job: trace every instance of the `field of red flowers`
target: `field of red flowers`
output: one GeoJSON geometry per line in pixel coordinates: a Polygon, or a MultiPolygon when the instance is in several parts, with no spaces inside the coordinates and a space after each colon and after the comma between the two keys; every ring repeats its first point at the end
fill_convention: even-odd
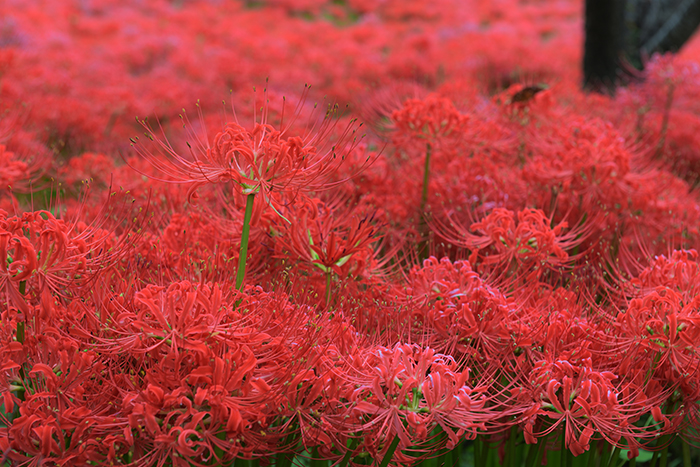
{"type": "Polygon", "coordinates": [[[700,427],[700,39],[689,42],[679,55],[651,56],[645,71],[613,97],[581,92],[582,1],[578,0],[118,0],[5,0],[0,3],[0,396],[0,466],[290,466],[413,465],[601,467],[699,465],[700,427]]]}

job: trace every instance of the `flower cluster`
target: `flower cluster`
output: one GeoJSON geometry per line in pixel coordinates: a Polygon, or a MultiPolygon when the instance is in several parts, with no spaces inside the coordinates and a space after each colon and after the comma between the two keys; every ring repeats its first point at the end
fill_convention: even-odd
{"type": "Polygon", "coordinates": [[[264,2],[156,1],[10,2],[0,8],[0,465],[239,466],[459,465],[542,465],[555,458],[568,465],[617,465],[619,455],[633,463],[652,456],[663,465],[678,447],[688,467],[700,429],[700,200],[696,188],[700,167],[699,42],[691,42],[681,55],[651,58],[642,79],[610,98],[579,91],[580,1],[457,1],[276,0],[264,2]],[[190,120],[180,106],[197,101],[197,118],[190,120]],[[330,102],[350,102],[346,110],[320,103],[326,95],[330,102]],[[269,76],[264,92],[249,92],[269,76]],[[217,107],[229,90],[231,107],[217,107]]]}

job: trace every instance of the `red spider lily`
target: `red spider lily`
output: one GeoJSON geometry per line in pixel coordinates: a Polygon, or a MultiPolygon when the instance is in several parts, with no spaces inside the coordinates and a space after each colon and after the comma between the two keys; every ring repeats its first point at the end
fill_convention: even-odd
{"type": "Polygon", "coordinates": [[[392,130],[396,129],[396,126],[392,119],[394,112],[400,111],[408,99],[415,99],[420,100],[425,95],[425,90],[414,83],[409,83],[397,82],[370,92],[357,101],[358,112],[364,122],[367,123],[374,132],[380,136],[384,136],[392,130]]]}
{"type": "Polygon", "coordinates": [[[428,143],[434,143],[445,137],[454,136],[459,136],[469,122],[469,117],[459,113],[450,100],[432,93],[424,99],[407,99],[404,103],[402,108],[393,112],[391,116],[397,131],[394,137],[398,146],[402,146],[401,138],[423,139],[428,143]]]}
{"type": "Polygon", "coordinates": [[[84,397],[85,393],[91,394],[102,389],[95,379],[105,368],[97,359],[98,355],[91,351],[80,351],[77,342],[64,337],[60,339],[30,335],[25,344],[29,359],[45,363],[26,363],[27,372],[22,378],[18,378],[13,385],[23,387],[21,399],[14,399],[19,414],[9,423],[4,415],[2,420],[8,427],[6,432],[10,440],[9,457],[17,462],[43,458],[59,463],[83,463],[104,459],[103,447],[94,442],[94,438],[105,432],[95,426],[111,424],[117,420],[106,420],[104,416],[108,410],[108,404],[99,398],[84,397]]]}
{"type": "MultiPolygon", "coordinates": [[[[236,458],[275,464],[269,455],[299,455],[300,450],[338,465],[356,455],[380,462],[394,440],[400,443],[391,465],[410,465],[477,435],[515,443],[518,428],[548,451],[559,437],[565,449],[581,455],[596,440],[635,452],[642,447],[663,448],[659,435],[695,437],[700,424],[698,263],[695,251],[669,252],[700,245],[700,208],[691,184],[697,179],[700,77],[691,59],[653,59],[646,84],[622,89],[614,99],[581,94],[574,69],[578,2],[527,2],[526,16],[517,8],[494,8],[493,1],[473,2],[474,8],[454,8],[455,1],[273,0],[274,8],[248,8],[244,2],[135,2],[107,1],[72,2],[0,2],[0,144],[0,211],[0,234],[0,465],[229,465],[236,458]],[[293,88],[301,77],[323,83],[323,92],[346,101],[369,84],[419,82],[442,93],[426,97],[412,85],[390,87],[396,97],[377,95],[368,114],[374,121],[387,116],[390,141],[355,141],[357,126],[330,113],[303,126],[303,97],[290,122],[265,101],[262,115],[247,126],[236,117],[214,128],[216,109],[205,108],[176,141],[164,139],[177,102],[198,98],[212,103],[223,88],[242,89],[268,68],[293,88]],[[115,218],[91,199],[75,200],[75,182],[93,176],[101,192],[108,173],[135,198],[152,196],[160,209],[156,220],[137,216],[140,233],[130,236],[122,217],[85,224],[87,218],[115,218]],[[132,128],[120,118],[158,108],[165,129],[143,123],[155,146],[137,145],[126,166],[115,165],[104,148],[119,149],[132,128]],[[65,187],[62,204],[45,208],[36,175],[53,174],[52,163],[65,187]],[[234,286],[232,270],[243,242],[242,226],[252,227],[246,287],[234,286]],[[552,92],[514,85],[502,92],[521,73],[558,83],[552,92]],[[426,213],[428,191],[433,212],[442,204],[448,216],[431,225],[409,222],[426,213]],[[337,279],[334,306],[326,308],[318,296],[329,278],[337,279]],[[413,249],[434,256],[414,267],[402,254],[413,249]],[[357,177],[383,144],[389,156],[357,177]],[[25,123],[8,121],[24,105],[32,110],[25,123]],[[182,210],[187,197],[199,196],[200,211],[182,210]],[[34,189],[30,197],[8,193],[8,183],[16,190],[34,189]],[[424,196],[417,204],[423,166],[424,196]],[[328,199],[347,199],[353,210],[328,199]],[[251,200],[252,217],[242,215],[251,200]]],[[[606,450],[601,442],[591,462],[598,463],[606,450]]],[[[693,59],[699,48],[690,43],[683,53],[693,59]]]]}
{"type": "Polygon", "coordinates": [[[653,408],[659,400],[646,398],[643,387],[629,383],[611,384],[618,377],[610,372],[593,370],[588,364],[580,365],[574,364],[562,358],[555,361],[539,362],[533,369],[532,373],[522,380],[528,385],[535,384],[530,389],[518,388],[513,391],[521,403],[528,400],[523,407],[524,432],[527,443],[536,443],[538,438],[561,428],[564,434],[566,446],[576,457],[588,450],[590,442],[597,432],[613,445],[618,445],[624,438],[624,447],[632,452],[631,457],[635,457],[645,441],[652,441],[658,434],[653,426],[640,428],[634,425],[644,412],[653,408]]]}
{"type": "Polygon", "coordinates": [[[142,122],[148,138],[157,143],[159,150],[155,154],[133,140],[133,145],[138,153],[148,161],[165,177],[164,181],[191,184],[187,195],[191,200],[198,188],[209,184],[233,182],[233,191],[246,195],[260,193],[268,205],[274,193],[295,193],[301,191],[317,191],[335,186],[339,182],[328,182],[344,159],[344,155],[355,147],[359,141],[356,135],[358,127],[353,119],[337,137],[334,133],[337,122],[338,106],[329,108],[320,124],[315,124],[301,136],[287,136],[291,125],[299,116],[300,110],[305,99],[304,95],[290,123],[281,122],[279,131],[268,123],[269,101],[265,89],[265,100],[260,122],[254,122],[253,128],[247,129],[236,120],[228,123],[210,142],[206,136],[197,135],[187,120],[185,124],[195,147],[189,145],[189,157],[183,156],[163,137],[159,137],[146,121],[142,122]]]}
{"type": "Polygon", "coordinates": [[[4,189],[13,187],[18,182],[25,182],[29,177],[28,165],[24,162],[16,158],[14,153],[7,150],[5,146],[0,144],[0,165],[2,166],[2,170],[0,173],[0,188],[4,189]]]}
{"type": "Polygon", "coordinates": [[[539,280],[547,271],[562,271],[565,267],[573,265],[578,256],[567,253],[584,242],[590,233],[589,223],[567,231],[568,224],[563,221],[551,228],[551,219],[547,218],[542,210],[526,209],[518,212],[516,221],[514,212],[503,208],[496,208],[484,218],[466,227],[448,213],[449,226],[442,221],[437,221],[436,228],[438,234],[452,244],[467,249],[470,253],[469,261],[492,275],[494,280],[502,280],[514,275],[519,275],[527,271],[526,281],[539,280]]]}
{"type": "Polygon", "coordinates": [[[513,307],[501,293],[484,282],[465,260],[452,263],[445,257],[439,263],[436,258],[432,257],[425,261],[422,268],[414,267],[410,274],[405,292],[405,300],[414,302],[421,309],[426,321],[436,334],[431,344],[437,348],[468,355],[480,361],[489,361],[500,356],[512,345],[510,333],[506,327],[513,307]]]}
{"type": "Polygon", "coordinates": [[[372,216],[362,218],[348,209],[344,209],[339,206],[329,205],[318,199],[309,199],[294,204],[284,211],[287,217],[295,219],[295,222],[287,226],[282,225],[283,230],[275,232],[275,241],[294,258],[307,265],[316,267],[325,273],[334,272],[343,278],[349,274],[358,275],[362,273],[365,261],[372,257],[374,252],[372,245],[382,237],[372,216]]]}
{"type": "MultiPolygon", "coordinates": [[[[553,205],[570,215],[573,220],[601,211],[617,214],[631,212],[643,203],[641,199],[637,199],[634,195],[640,191],[645,178],[644,171],[634,162],[639,157],[621,135],[607,121],[574,119],[550,128],[551,134],[538,133],[533,142],[534,157],[528,160],[523,172],[524,178],[541,191],[541,205],[553,205]]],[[[597,221],[602,226],[614,226],[618,220],[617,216],[607,216],[597,221]]]]}
{"type": "Polygon", "coordinates": [[[675,251],[669,258],[659,257],[628,286],[629,293],[633,294],[624,311],[617,314],[614,321],[616,334],[610,345],[619,351],[626,352],[621,362],[624,367],[637,367],[642,362],[648,375],[660,378],[671,386],[680,385],[685,395],[694,394],[700,363],[697,344],[700,335],[700,317],[697,312],[699,300],[697,293],[699,284],[697,280],[698,274],[697,253],[675,251]]]}
{"type": "Polygon", "coordinates": [[[17,294],[17,284],[21,281],[25,282],[27,295],[35,299],[41,298],[43,306],[41,310],[42,318],[46,319],[52,302],[51,296],[67,298],[73,294],[80,294],[81,289],[97,278],[98,272],[118,262],[126,253],[126,247],[129,241],[127,234],[118,240],[112,232],[99,228],[99,224],[87,225],[82,222],[67,223],[60,219],[56,219],[49,211],[35,211],[21,216],[8,217],[0,216],[1,230],[0,255],[4,254],[12,259],[9,265],[5,265],[6,279],[4,285],[6,296],[27,312],[17,294]]]}
{"type": "Polygon", "coordinates": [[[36,254],[33,247],[27,238],[13,236],[11,232],[5,231],[0,233],[0,258],[8,258],[12,261],[0,261],[0,288],[4,294],[6,306],[13,306],[25,315],[29,312],[29,307],[25,299],[19,289],[20,283],[27,280],[31,275],[36,267],[36,254]]]}
{"type": "Polygon", "coordinates": [[[656,290],[648,293],[642,298],[632,300],[629,307],[625,312],[618,315],[617,325],[621,328],[619,337],[623,339],[630,338],[640,346],[639,350],[645,349],[657,354],[659,358],[658,362],[663,367],[666,363],[670,364],[667,370],[672,370],[672,374],[667,374],[670,379],[690,376],[698,370],[698,357],[695,347],[700,331],[698,327],[699,318],[697,312],[697,308],[700,299],[693,300],[686,305],[681,295],[670,289],[660,287],[656,290]]]}
{"type": "Polygon", "coordinates": [[[449,357],[435,353],[432,349],[406,345],[397,345],[392,348],[377,347],[371,352],[369,359],[351,370],[355,375],[350,377],[355,389],[351,395],[353,418],[357,418],[358,426],[345,428],[362,432],[365,436],[364,448],[376,457],[381,449],[385,449],[395,436],[399,437],[399,449],[395,458],[399,462],[408,461],[412,458],[404,458],[400,451],[419,445],[429,439],[429,432],[438,425],[447,433],[446,441],[448,448],[454,447],[461,436],[467,433],[473,434],[477,428],[483,427],[490,416],[485,408],[485,388],[473,389],[466,385],[469,374],[468,368],[458,373],[455,361],[449,357]]]}

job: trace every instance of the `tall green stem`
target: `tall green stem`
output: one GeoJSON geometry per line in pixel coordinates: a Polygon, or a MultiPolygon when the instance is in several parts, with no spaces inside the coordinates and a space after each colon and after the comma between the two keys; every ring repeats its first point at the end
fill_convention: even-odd
{"type": "Polygon", "coordinates": [[[328,461],[319,458],[318,449],[316,446],[312,451],[311,460],[310,458],[309,463],[310,467],[328,467],[328,461]]]}
{"type": "MultiPolygon", "coordinates": [[[[598,459],[601,459],[598,455],[599,447],[601,441],[593,441],[590,446],[589,451],[591,451],[589,456],[588,461],[587,467],[593,467],[598,459]]],[[[601,453],[601,458],[602,456],[602,451],[601,453]]]]}
{"type": "MultiPolygon", "coordinates": [[[[16,338],[18,342],[23,344],[25,339],[25,322],[27,318],[26,316],[23,316],[23,320],[17,322],[16,331],[16,338]]],[[[26,289],[26,281],[19,281],[19,291],[20,295],[24,296],[26,289]]]]}
{"type": "Polygon", "coordinates": [[[683,464],[684,467],[692,467],[690,451],[690,446],[687,440],[684,439],[683,442],[682,450],[683,464]]]}
{"type": "Polygon", "coordinates": [[[240,248],[238,270],[236,280],[236,288],[242,291],[244,280],[248,246],[250,228],[250,224],[255,195],[253,192],[246,197],[246,204],[240,248]]]}
{"type": "Polygon", "coordinates": [[[361,442],[359,438],[353,438],[348,444],[346,453],[340,462],[339,467],[347,467],[351,457],[354,450],[361,442]]]}
{"type": "Polygon", "coordinates": [[[474,456],[474,464],[475,466],[479,465],[483,465],[483,460],[481,455],[482,451],[481,450],[481,446],[482,442],[479,436],[477,436],[474,441],[473,445],[472,445],[474,456]]]}
{"type": "Polygon", "coordinates": [[[427,203],[428,195],[428,190],[430,166],[431,152],[432,152],[430,143],[426,143],[426,151],[424,169],[424,173],[422,191],[421,202],[420,207],[422,216],[424,214],[427,203]]]}
{"type": "Polygon", "coordinates": [[[235,461],[235,467],[258,467],[259,465],[259,459],[255,458],[248,459],[238,458],[235,461]]]}
{"type": "Polygon", "coordinates": [[[519,465],[520,459],[516,459],[516,443],[517,429],[516,425],[513,425],[510,430],[510,434],[508,440],[508,446],[505,454],[504,465],[510,467],[514,467],[518,463],[519,465]]]}
{"type": "Polygon", "coordinates": [[[326,306],[330,308],[331,296],[331,277],[332,273],[330,269],[329,268],[326,272],[326,306]]]}
{"type": "Polygon", "coordinates": [[[419,232],[420,238],[418,255],[421,262],[429,256],[427,250],[428,248],[428,231],[426,219],[426,210],[428,199],[428,188],[429,182],[430,162],[432,149],[430,143],[426,143],[426,150],[423,181],[422,192],[420,206],[420,219],[419,232]]]}
{"type": "MultiPolygon", "coordinates": [[[[222,459],[224,458],[225,454],[224,450],[220,447],[214,443],[214,447],[215,455],[212,461],[220,463],[216,464],[224,467],[228,467],[234,464],[234,459],[226,463],[222,463],[222,459]]],[[[222,431],[216,434],[216,438],[222,440],[226,440],[226,431],[222,431]]]]}
{"type": "Polygon", "coordinates": [[[668,463],[668,453],[670,442],[664,447],[664,448],[661,452],[660,457],[660,461],[659,463],[660,467],[667,467],[668,463]]]}
{"type": "Polygon", "coordinates": [[[386,452],[384,457],[381,462],[380,467],[387,467],[392,458],[399,443],[399,438],[397,434],[386,452]]]}
{"type": "Polygon", "coordinates": [[[545,442],[544,440],[540,440],[536,445],[529,445],[528,452],[525,463],[525,467],[533,467],[537,465],[537,461],[541,458],[541,451],[542,447],[545,442]]]}

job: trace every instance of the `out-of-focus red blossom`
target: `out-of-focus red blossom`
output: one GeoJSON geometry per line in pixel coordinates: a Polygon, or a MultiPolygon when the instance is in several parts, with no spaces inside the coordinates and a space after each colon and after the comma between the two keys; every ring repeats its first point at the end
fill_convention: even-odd
{"type": "Polygon", "coordinates": [[[6,146],[0,144],[0,164],[3,168],[0,172],[0,187],[5,188],[10,188],[18,182],[20,181],[24,181],[29,178],[28,165],[16,157],[14,153],[7,150],[6,146]]]}
{"type": "Polygon", "coordinates": [[[98,181],[103,185],[108,185],[112,174],[115,168],[114,159],[103,154],[89,153],[85,153],[80,156],[72,158],[68,161],[68,164],[59,170],[59,176],[62,181],[69,185],[74,185],[80,182],[93,180],[98,181]]]}
{"type": "Polygon", "coordinates": [[[429,144],[439,143],[444,138],[452,136],[457,137],[465,129],[469,122],[469,117],[459,113],[450,100],[432,93],[424,99],[407,99],[403,104],[402,108],[395,110],[390,116],[397,130],[393,138],[396,145],[400,147],[410,143],[405,139],[414,140],[423,140],[429,144]]]}

